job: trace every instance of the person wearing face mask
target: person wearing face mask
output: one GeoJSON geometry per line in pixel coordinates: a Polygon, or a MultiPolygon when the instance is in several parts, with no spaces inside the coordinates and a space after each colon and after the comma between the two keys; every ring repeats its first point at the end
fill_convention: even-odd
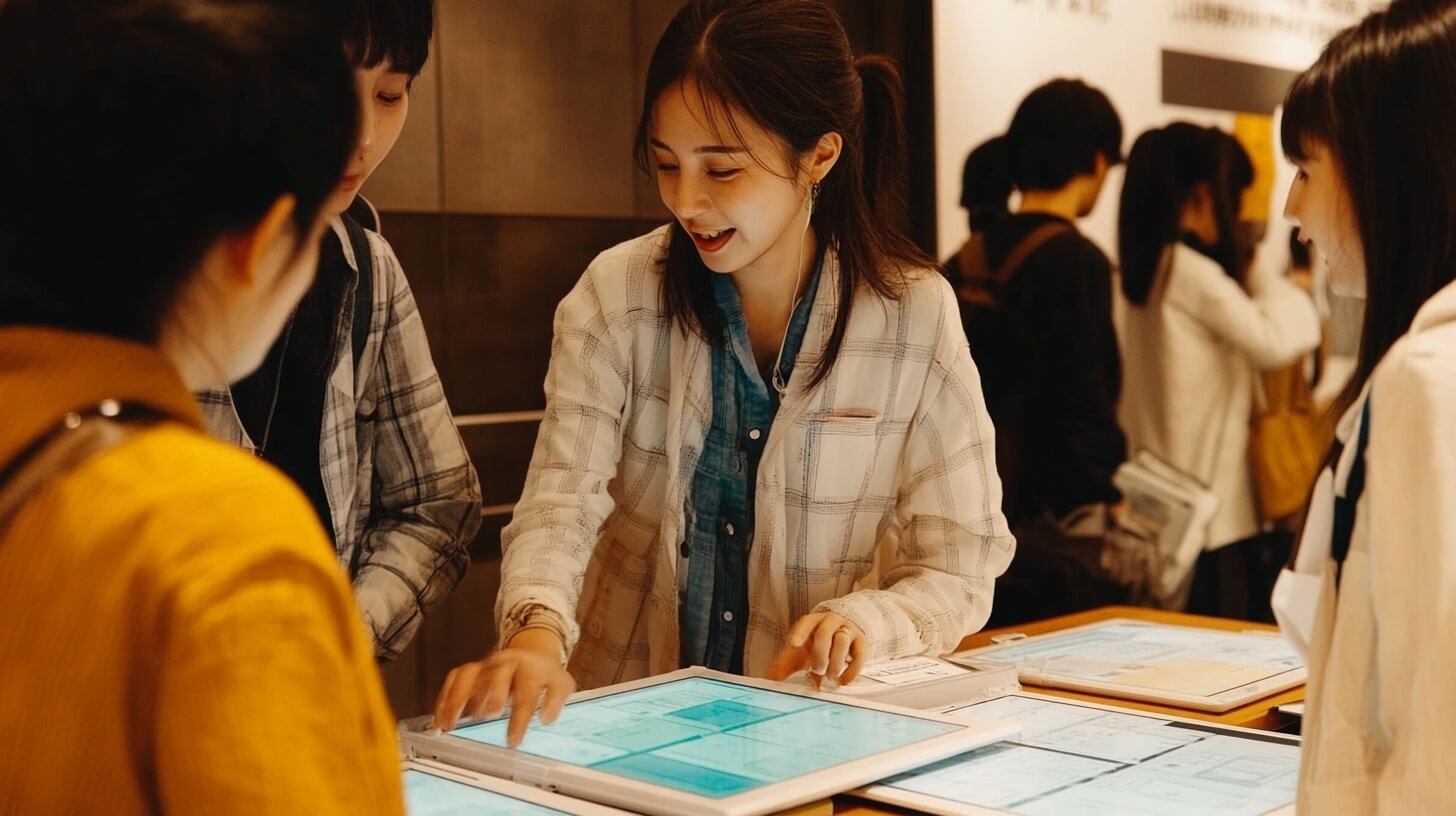
{"type": "Polygon", "coordinates": [[[1271,614],[1264,602],[1279,564],[1266,557],[1270,544],[1262,535],[1248,453],[1256,371],[1282,368],[1317,347],[1320,340],[1319,316],[1310,297],[1284,277],[1279,266],[1258,260],[1244,270],[1235,236],[1240,196],[1254,178],[1246,151],[1227,133],[1180,121],[1142,133],[1129,155],[1119,215],[1120,290],[1117,319],[1125,376],[1120,415],[1132,451],[1146,450],[1211,489],[1220,505],[1210,523],[1203,554],[1187,587],[1190,611],[1267,619],[1271,614]]]}
{"type": "Polygon", "coordinates": [[[397,658],[418,632],[424,615],[445,599],[469,566],[468,546],[480,526],[480,481],[452,419],[411,289],[391,247],[371,224],[368,229],[355,220],[361,187],[394,147],[407,118],[412,84],[427,60],[433,28],[433,0],[347,0],[339,4],[344,26],[343,45],[353,64],[362,121],[358,142],[344,176],[326,205],[333,218],[315,281],[258,371],[232,386],[199,395],[212,433],[278,466],[304,490],[333,541],[341,565],[346,569],[381,660],[397,658]]]}
{"type": "Polygon", "coordinates": [[[904,158],[901,86],[896,68],[881,57],[854,58],[838,15],[825,0],[694,0],[682,8],[662,35],[648,70],[638,145],[643,166],[654,172],[674,223],[601,254],[558,308],[545,414],[525,490],[503,539],[502,585],[496,606],[501,650],[453,672],[439,695],[434,722],[449,729],[460,715],[494,715],[513,701],[510,740],[518,743],[539,702],[549,722],[575,684],[592,687],[698,665],[778,679],[803,668],[826,683],[851,681],[869,659],[948,652],[985,622],[995,581],[1015,548],[1002,512],[992,429],[949,285],[890,221],[904,158]]]}
{"type": "Polygon", "coordinates": [[[403,814],[394,728],[366,634],[320,525],[303,495],[273,468],[207,436],[192,391],[236,380],[258,366],[313,278],[328,198],[344,172],[358,117],[350,73],[328,5],[267,0],[8,0],[0,9],[0,162],[0,545],[0,808],[10,814],[403,814]]]}
{"type": "Polygon", "coordinates": [[[1299,812],[1323,815],[1456,813],[1456,791],[1448,766],[1456,724],[1456,642],[1456,435],[1456,153],[1456,1],[1397,0],[1334,37],[1315,64],[1296,79],[1287,96],[1281,133],[1283,149],[1298,168],[1285,213],[1328,262],[1331,288],[1340,295],[1367,297],[1356,371],[1338,404],[1343,411],[1326,470],[1317,482],[1299,548],[1275,588],[1274,607],[1284,633],[1307,655],[1310,670],[1299,786],[1299,812]]]}

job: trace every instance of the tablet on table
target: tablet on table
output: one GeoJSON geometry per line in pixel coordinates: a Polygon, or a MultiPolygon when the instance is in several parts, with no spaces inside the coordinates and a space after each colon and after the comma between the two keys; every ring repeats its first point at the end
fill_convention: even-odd
{"type": "Polygon", "coordinates": [[[1278,632],[1237,632],[1123,619],[1113,619],[954,654],[950,660],[971,659],[1005,662],[1015,665],[1024,684],[1070,689],[1121,698],[1222,713],[1305,683],[1307,673],[1304,660],[1278,632]]]}
{"type": "Polygon", "coordinates": [[[534,723],[519,749],[506,749],[506,718],[464,725],[446,734],[431,730],[419,719],[408,724],[400,739],[411,757],[425,758],[611,805],[667,816],[688,813],[723,816],[771,813],[838,793],[895,773],[942,759],[1015,734],[1015,724],[998,722],[965,723],[936,713],[915,711],[695,668],[575,695],[554,725],[534,723]]]}
{"type": "Polygon", "coordinates": [[[866,798],[943,816],[1115,814],[1130,816],[1266,816],[1294,814],[1299,762],[1299,739],[1285,735],[1216,725],[1188,719],[1131,713],[1125,710],[1022,692],[985,702],[946,709],[946,713],[969,721],[1015,719],[1022,725],[1020,736],[890,778],[858,792],[866,798]]]}

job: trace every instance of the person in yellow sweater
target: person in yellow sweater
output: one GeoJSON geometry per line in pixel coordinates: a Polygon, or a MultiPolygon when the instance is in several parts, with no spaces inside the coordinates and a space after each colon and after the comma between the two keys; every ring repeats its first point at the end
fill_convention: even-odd
{"type": "Polygon", "coordinates": [[[233,381],[256,367],[311,281],[322,233],[321,207],[342,176],[358,118],[352,78],[328,4],[282,0],[7,0],[0,10],[0,349],[0,814],[401,814],[403,809],[394,727],[373,662],[373,649],[325,534],[304,496],[271,466],[205,435],[192,391],[233,381]],[[120,436],[82,457],[54,455],[97,427],[120,436]]]}

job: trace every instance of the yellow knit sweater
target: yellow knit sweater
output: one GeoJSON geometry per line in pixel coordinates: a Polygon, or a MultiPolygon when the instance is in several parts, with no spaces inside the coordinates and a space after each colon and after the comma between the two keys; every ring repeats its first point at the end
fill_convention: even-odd
{"type": "Polygon", "coordinates": [[[166,361],[145,347],[97,337],[33,329],[0,329],[0,471],[63,414],[110,397],[145,403],[175,420],[139,434],[42,487],[0,531],[0,813],[400,814],[402,805],[394,730],[361,621],[326,538],[303,496],[276,471],[247,455],[204,437],[191,397],[166,361]]]}

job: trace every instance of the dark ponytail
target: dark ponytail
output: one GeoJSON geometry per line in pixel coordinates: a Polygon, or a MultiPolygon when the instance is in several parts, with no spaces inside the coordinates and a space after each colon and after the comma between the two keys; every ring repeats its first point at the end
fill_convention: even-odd
{"type": "MultiPolygon", "coordinates": [[[[902,205],[906,146],[902,82],[891,60],[881,57],[854,58],[839,15],[826,0],[692,0],[677,13],[660,39],[649,64],[636,142],[637,158],[644,172],[652,172],[651,115],[659,95],[683,80],[694,79],[705,108],[733,134],[739,130],[733,116],[742,114],[782,141],[790,169],[828,133],[839,133],[844,141],[839,161],[823,180],[812,222],[823,245],[838,254],[840,299],[829,339],[808,381],[811,388],[825,379],[841,349],[856,291],[866,288],[885,298],[900,298],[908,270],[933,267],[933,262],[893,225],[902,205]]],[[[662,307],[678,327],[716,345],[726,341],[715,311],[710,277],[700,273],[695,247],[678,223],[672,223],[663,286],[662,307]]]]}
{"type": "Polygon", "coordinates": [[[1118,243],[1122,293],[1133,305],[1147,305],[1167,248],[1184,239],[1181,223],[1183,209],[1199,184],[1207,185],[1221,236],[1214,246],[1195,245],[1196,249],[1218,263],[1233,280],[1243,281],[1235,232],[1239,196],[1252,180],[1252,165],[1242,147],[1229,135],[1214,128],[1201,127],[1185,122],[1175,122],[1165,127],[1147,131],[1137,139],[1128,157],[1119,210],[1118,243]]]}
{"type": "Polygon", "coordinates": [[[865,198],[871,210],[886,224],[899,223],[904,214],[908,158],[903,79],[893,60],[881,55],[866,55],[855,59],[855,66],[863,87],[864,127],[863,149],[865,198]]]}
{"type": "Polygon", "coordinates": [[[1172,170],[1175,163],[1171,156],[1170,137],[1165,130],[1153,129],[1139,135],[1129,154],[1120,200],[1118,228],[1118,248],[1121,283],[1124,296],[1134,305],[1146,306],[1166,248],[1177,240],[1181,232],[1180,221],[1182,204],[1191,192],[1191,187],[1172,170]]]}
{"type": "Polygon", "coordinates": [[[1003,135],[991,138],[974,148],[967,156],[963,170],[960,205],[968,212],[971,232],[980,232],[992,222],[1008,212],[1008,201],[1013,189],[1010,167],[1010,159],[1007,138],[1003,135]]]}

